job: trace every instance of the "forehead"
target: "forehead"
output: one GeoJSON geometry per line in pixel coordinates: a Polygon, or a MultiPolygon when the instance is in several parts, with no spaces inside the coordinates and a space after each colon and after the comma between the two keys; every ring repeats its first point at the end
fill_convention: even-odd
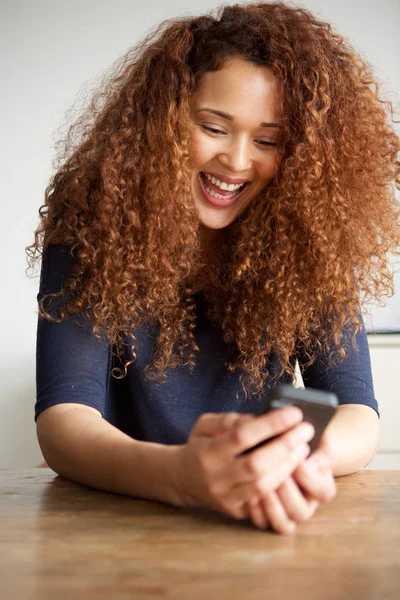
{"type": "Polygon", "coordinates": [[[201,79],[198,87],[191,99],[191,106],[193,110],[197,110],[203,106],[221,110],[238,117],[253,117],[260,122],[278,118],[278,88],[277,81],[273,73],[269,68],[251,63],[242,59],[230,59],[220,71],[206,72],[201,79]]]}

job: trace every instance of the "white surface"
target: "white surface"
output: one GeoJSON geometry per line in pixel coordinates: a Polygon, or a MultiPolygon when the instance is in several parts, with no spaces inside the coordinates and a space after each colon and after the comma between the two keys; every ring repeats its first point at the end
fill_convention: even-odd
{"type": "MultiPolygon", "coordinates": [[[[35,397],[35,355],[37,279],[28,279],[25,275],[26,262],[24,248],[33,242],[33,232],[38,223],[38,210],[44,199],[44,191],[52,171],[52,161],[55,157],[54,142],[59,139],[58,127],[65,131],[65,113],[87,89],[90,97],[90,89],[118,57],[164,19],[187,14],[199,14],[218,5],[215,1],[149,0],[145,3],[132,0],[90,0],[62,2],[51,0],[3,0],[0,9],[1,111],[0,185],[2,216],[1,256],[3,282],[1,300],[1,345],[0,376],[2,381],[0,431],[0,467],[31,467],[41,461],[33,417],[35,397]]],[[[394,100],[400,89],[399,72],[400,38],[398,34],[400,7],[398,0],[365,1],[329,0],[308,0],[300,4],[332,23],[374,65],[379,76],[394,100]]],[[[385,396],[393,399],[398,393],[398,382],[392,377],[385,382],[385,396]]],[[[399,315],[397,298],[384,315],[399,315]]]]}
{"type": "Polygon", "coordinates": [[[378,452],[373,461],[363,470],[400,470],[400,453],[384,453],[378,452]]]}
{"type": "MultiPolygon", "coordinates": [[[[379,446],[379,450],[387,452],[400,452],[400,438],[399,434],[400,412],[400,385],[398,376],[398,372],[400,363],[400,336],[395,335],[399,343],[397,347],[394,346],[382,348],[370,346],[371,361],[374,386],[376,399],[378,400],[381,419],[381,437],[379,446]]],[[[382,455],[380,462],[385,460],[382,455]]]]}

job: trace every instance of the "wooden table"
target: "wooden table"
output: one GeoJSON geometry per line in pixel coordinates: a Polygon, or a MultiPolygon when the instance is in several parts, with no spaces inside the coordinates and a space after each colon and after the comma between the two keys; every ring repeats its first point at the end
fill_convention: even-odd
{"type": "Polygon", "coordinates": [[[295,533],[284,536],[268,531],[257,530],[249,522],[235,521],[210,512],[178,509],[162,504],[90,489],[59,477],[50,469],[0,470],[0,599],[5,600],[42,600],[135,599],[212,600],[258,600],[315,599],[388,600],[400,598],[400,471],[365,471],[337,479],[338,495],[329,505],[321,505],[312,519],[299,525],[295,533]]]}

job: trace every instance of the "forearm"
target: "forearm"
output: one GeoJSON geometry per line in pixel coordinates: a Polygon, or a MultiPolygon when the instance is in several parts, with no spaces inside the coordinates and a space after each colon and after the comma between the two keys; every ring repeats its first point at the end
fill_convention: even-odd
{"type": "Polygon", "coordinates": [[[366,467],[375,456],[379,441],[380,425],[379,419],[375,411],[368,406],[362,405],[349,404],[339,406],[320,443],[326,442],[333,457],[333,475],[338,476],[353,473],[366,467]]]}
{"type": "Polygon", "coordinates": [[[160,501],[179,506],[179,500],[173,482],[175,458],[179,446],[171,446],[135,440],[122,432],[97,415],[88,413],[83,406],[82,410],[72,410],[56,419],[50,414],[43,413],[43,418],[38,425],[38,438],[43,455],[47,463],[56,473],[76,482],[98,489],[136,497],[160,501]]]}

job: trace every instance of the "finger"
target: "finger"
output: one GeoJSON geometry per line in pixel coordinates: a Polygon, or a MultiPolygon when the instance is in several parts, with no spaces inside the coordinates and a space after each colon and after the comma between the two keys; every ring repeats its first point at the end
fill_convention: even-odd
{"type": "Polygon", "coordinates": [[[239,457],[228,466],[222,476],[226,481],[228,487],[263,478],[266,487],[263,491],[269,491],[278,487],[282,482],[297,466],[300,460],[307,457],[310,450],[306,443],[314,436],[314,430],[309,423],[301,423],[299,426],[275,440],[261,447],[249,454],[239,457]]]}
{"type": "Polygon", "coordinates": [[[196,422],[192,429],[190,436],[195,436],[208,437],[222,432],[234,426],[239,421],[242,416],[241,413],[233,412],[229,412],[227,413],[204,413],[196,422]]]}
{"type": "Polygon", "coordinates": [[[240,454],[255,445],[274,436],[285,432],[290,428],[299,423],[302,419],[302,412],[294,407],[286,409],[277,409],[266,414],[240,423],[234,428],[217,438],[209,448],[210,452],[214,452],[218,459],[227,461],[240,454]]]}
{"type": "Polygon", "coordinates": [[[233,428],[246,421],[254,419],[256,415],[250,414],[226,413],[225,417],[222,417],[220,422],[219,427],[217,425],[215,430],[210,437],[215,438],[227,431],[233,428]]]}
{"type": "Polygon", "coordinates": [[[318,471],[322,474],[326,473],[328,470],[332,469],[333,465],[333,458],[324,450],[317,450],[308,458],[308,463],[316,467],[318,471]]]}
{"type": "MultiPolygon", "coordinates": [[[[304,445],[293,451],[291,455],[281,464],[276,467],[265,470],[257,477],[252,476],[250,481],[236,485],[232,485],[232,481],[226,482],[222,476],[219,477],[217,490],[219,495],[227,497],[229,502],[236,504],[249,501],[255,496],[260,496],[277,489],[306,457],[310,450],[308,444],[304,445]]],[[[231,475],[231,480],[237,477],[231,475]]],[[[232,465],[230,471],[232,474],[232,465]]],[[[266,464],[269,464],[267,460],[266,464]]]]}
{"type": "Polygon", "coordinates": [[[263,507],[268,521],[272,529],[279,533],[285,534],[294,532],[296,528],[296,523],[289,518],[276,492],[269,492],[269,493],[261,497],[261,504],[263,507]]]}
{"type": "Polygon", "coordinates": [[[218,435],[238,426],[240,423],[244,423],[246,421],[251,421],[256,418],[254,414],[248,413],[244,414],[238,413],[226,413],[225,417],[221,418],[220,429],[218,435]]]}
{"type": "MultiPolygon", "coordinates": [[[[275,489],[295,470],[298,465],[309,453],[309,446],[302,441],[309,440],[314,436],[314,429],[311,424],[304,422],[280,437],[276,440],[255,450],[249,454],[239,457],[225,457],[223,450],[229,445],[229,441],[225,441],[225,446],[221,444],[221,439],[225,437],[223,433],[217,440],[211,439],[206,450],[203,454],[203,463],[214,473],[213,494],[221,496],[228,496],[230,501],[231,490],[239,486],[245,486],[234,492],[236,500],[246,501],[252,498],[255,493],[265,493],[275,489]]],[[[235,429],[239,429],[243,425],[239,424],[235,429]]]]}
{"type": "Polygon", "coordinates": [[[289,476],[277,490],[278,496],[287,514],[289,519],[298,523],[310,519],[319,505],[318,501],[314,499],[307,499],[303,494],[292,476],[289,476]]]}
{"type": "Polygon", "coordinates": [[[252,522],[255,527],[261,529],[267,529],[269,525],[268,521],[265,514],[264,509],[258,497],[254,497],[251,501],[247,503],[248,510],[252,522]]]}
{"type": "Polygon", "coordinates": [[[308,461],[305,461],[297,467],[293,474],[294,478],[298,484],[306,492],[312,497],[320,502],[325,503],[330,501],[335,497],[337,492],[334,478],[330,469],[323,474],[322,475],[312,463],[308,464],[308,461]]]}
{"type": "Polygon", "coordinates": [[[248,414],[247,416],[239,413],[231,412],[229,413],[221,414],[220,419],[216,422],[215,427],[210,436],[214,438],[225,432],[230,430],[234,427],[243,422],[250,419],[255,419],[254,415],[248,414]]]}

